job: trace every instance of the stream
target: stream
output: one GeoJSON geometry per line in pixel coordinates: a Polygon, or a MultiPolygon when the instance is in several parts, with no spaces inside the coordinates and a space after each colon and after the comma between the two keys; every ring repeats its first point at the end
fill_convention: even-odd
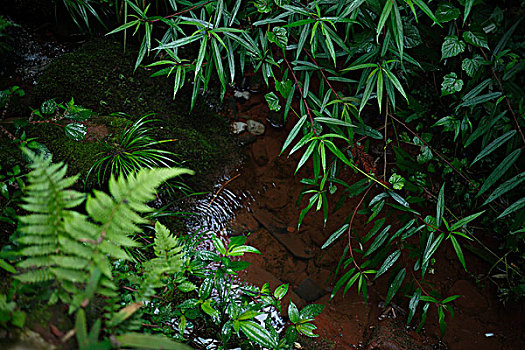
{"type": "MultiPolygon", "coordinates": [[[[226,97],[235,102],[226,105],[221,114],[232,122],[253,119],[266,125],[265,134],[253,138],[241,148],[246,157],[242,165],[227,171],[219,178],[210,194],[194,201],[194,211],[200,215],[189,222],[190,229],[205,229],[224,237],[249,233],[247,244],[256,247],[262,255],[248,254],[243,259],[253,264],[239,276],[257,287],[268,281],[273,289],[284,283],[290,283],[290,291],[285,299],[285,310],[290,299],[301,308],[308,303],[321,303],[327,306],[316,322],[320,338],[300,342],[299,349],[389,349],[398,350],[421,349],[519,349],[525,339],[524,328],[523,305],[502,305],[497,299],[493,285],[476,286],[476,277],[486,272],[488,268],[485,263],[466,251],[469,272],[463,271],[451,247],[447,246],[438,252],[434,273],[429,279],[441,293],[447,295],[462,294],[455,302],[457,312],[454,319],[447,319],[448,330],[444,338],[440,339],[436,310],[430,311],[424,330],[420,334],[405,326],[408,298],[396,298],[397,305],[385,309],[383,303],[388,283],[388,275],[369,285],[369,294],[366,301],[352,287],[343,299],[341,291],[330,302],[330,296],[334,283],[333,269],[337,264],[345,245],[344,239],[324,250],[320,249],[329,236],[341,225],[348,213],[354,210],[358,200],[330,215],[326,227],[323,223],[322,213],[313,211],[306,216],[300,230],[296,230],[299,212],[305,205],[307,199],[297,202],[303,186],[298,182],[303,178],[311,176],[309,166],[305,166],[294,176],[295,167],[300,157],[300,152],[288,158],[286,152],[279,156],[283,143],[296,120],[293,115],[281,129],[267,119],[269,111],[262,92],[248,94],[249,98],[235,98],[235,91],[229,91],[226,97]]],[[[19,67],[4,66],[0,74],[4,80],[11,79],[15,83],[33,84],[35,77],[51,59],[66,51],[65,46],[34,37],[25,32],[24,40],[25,53],[17,51],[19,67]]],[[[364,216],[357,216],[353,226],[365,233],[370,227],[364,216]]],[[[356,174],[346,174],[346,181],[353,182],[361,180],[356,174]]],[[[332,209],[336,200],[330,203],[332,209]]]]}

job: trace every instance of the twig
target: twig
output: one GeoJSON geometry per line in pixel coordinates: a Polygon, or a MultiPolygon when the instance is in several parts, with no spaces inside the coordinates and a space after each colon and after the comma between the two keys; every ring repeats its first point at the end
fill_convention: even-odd
{"type": "Polygon", "coordinates": [[[214,201],[220,192],[231,182],[237,178],[242,174],[239,173],[224,183],[214,195],[212,199],[208,205],[209,208],[214,201]]]}

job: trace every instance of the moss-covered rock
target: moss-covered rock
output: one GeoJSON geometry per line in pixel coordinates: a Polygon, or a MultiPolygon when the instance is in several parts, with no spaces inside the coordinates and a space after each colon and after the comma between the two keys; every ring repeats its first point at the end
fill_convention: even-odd
{"type": "MultiPolygon", "coordinates": [[[[190,184],[197,190],[203,190],[207,188],[218,170],[236,159],[236,147],[229,134],[227,122],[210,108],[202,98],[198,100],[193,110],[189,110],[191,91],[184,90],[179,92],[174,101],[169,80],[164,77],[150,78],[152,71],[140,67],[133,73],[135,52],[125,53],[121,44],[109,39],[97,39],[87,43],[72,53],[65,54],[51,62],[37,82],[34,92],[34,103],[38,105],[47,99],[55,98],[59,101],[68,101],[73,97],[76,104],[91,109],[104,116],[114,112],[123,112],[135,119],[148,113],[155,113],[155,118],[160,120],[153,131],[156,138],[176,140],[165,144],[167,149],[179,155],[184,166],[196,170],[197,176],[193,177],[190,184]]],[[[47,125],[41,129],[31,129],[31,136],[37,136],[54,154],[56,160],[63,160],[70,164],[71,170],[85,175],[95,159],[95,154],[101,151],[102,146],[95,141],[75,142],[63,137],[61,129],[47,125]]],[[[95,121],[114,128],[123,127],[127,124],[112,117],[108,119],[95,121]]]]}

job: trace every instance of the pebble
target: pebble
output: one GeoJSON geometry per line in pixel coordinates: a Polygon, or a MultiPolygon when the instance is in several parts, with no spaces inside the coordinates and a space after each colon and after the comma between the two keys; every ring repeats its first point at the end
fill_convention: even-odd
{"type": "Polygon", "coordinates": [[[264,134],[265,130],[265,125],[260,122],[253,120],[248,120],[247,123],[247,128],[248,132],[254,135],[258,136],[264,134]]]}
{"type": "Polygon", "coordinates": [[[233,134],[239,134],[243,132],[247,128],[247,124],[243,122],[237,121],[231,123],[231,130],[233,134]]]}

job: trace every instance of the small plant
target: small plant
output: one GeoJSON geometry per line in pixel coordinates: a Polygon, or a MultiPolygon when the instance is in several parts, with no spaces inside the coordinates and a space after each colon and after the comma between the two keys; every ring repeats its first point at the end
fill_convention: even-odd
{"type": "Polygon", "coordinates": [[[99,186],[105,182],[111,174],[117,174],[121,173],[127,175],[141,168],[151,168],[161,166],[168,167],[176,163],[174,160],[175,154],[171,152],[156,148],[162,144],[173,140],[155,140],[151,135],[152,129],[148,124],[157,120],[153,119],[148,119],[152,114],[147,114],[132,124],[123,131],[118,138],[111,143],[105,143],[106,151],[98,154],[99,158],[88,171],[87,179],[92,173],[96,174],[99,186]]]}

